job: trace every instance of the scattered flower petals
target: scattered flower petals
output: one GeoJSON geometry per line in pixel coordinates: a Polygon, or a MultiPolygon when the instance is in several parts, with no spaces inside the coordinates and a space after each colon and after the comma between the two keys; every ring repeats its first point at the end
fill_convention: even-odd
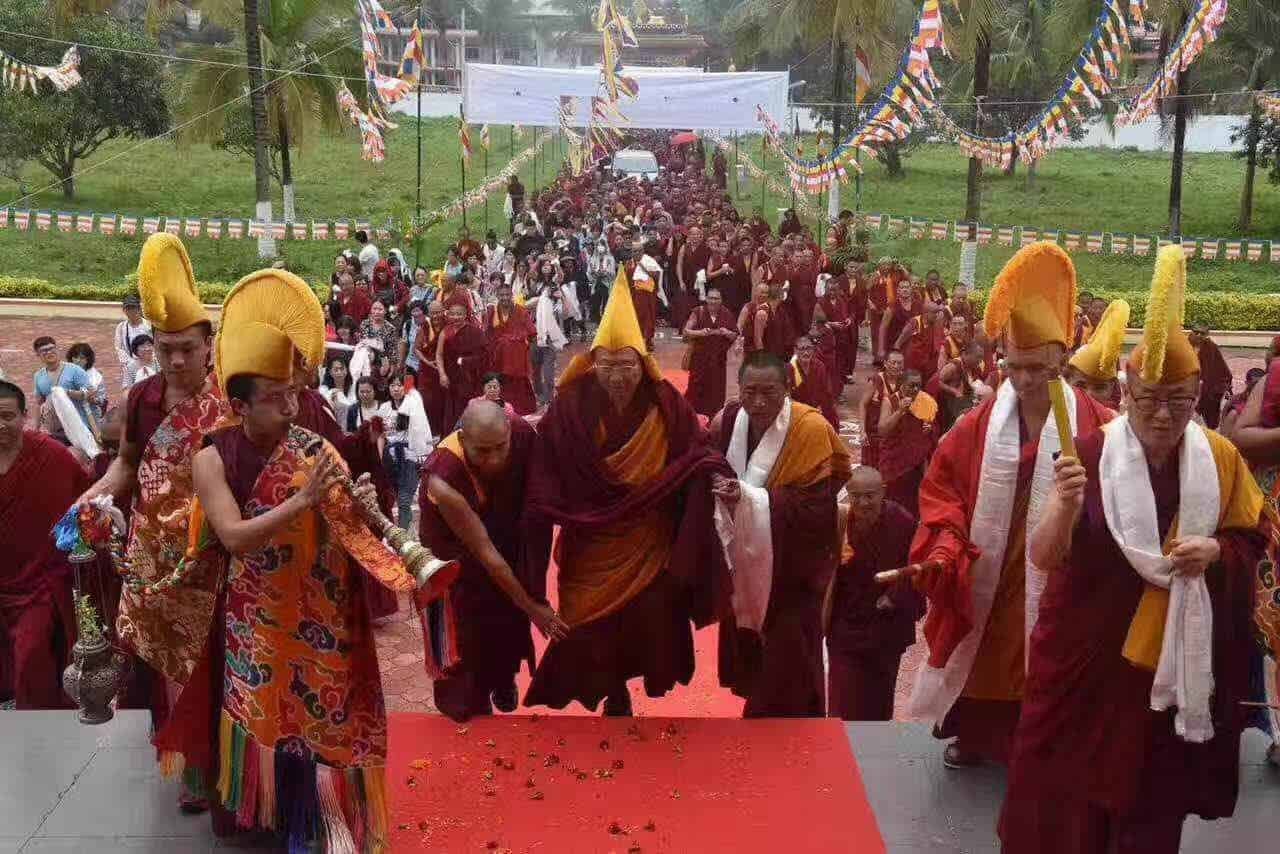
{"type": "Polygon", "coordinates": [[[491,738],[484,741],[484,746],[491,748],[496,747],[496,742],[491,738]]]}
{"type": "Polygon", "coordinates": [[[628,850],[628,854],[641,854],[641,846],[637,843],[632,843],[628,850]]]}
{"type": "Polygon", "coordinates": [[[417,770],[425,770],[430,768],[430,761],[426,759],[415,759],[410,764],[410,768],[417,770]]]}
{"type": "Polygon", "coordinates": [[[612,763],[612,770],[622,770],[624,767],[624,761],[620,759],[615,759],[612,763]]]}
{"type": "Polygon", "coordinates": [[[608,825],[608,832],[612,835],[623,835],[627,833],[626,827],[625,829],[619,821],[615,820],[608,825]]]}
{"type": "Polygon", "coordinates": [[[485,781],[490,781],[494,780],[494,773],[491,771],[485,771],[482,776],[485,781]]]}
{"type": "Polygon", "coordinates": [[[680,799],[680,793],[678,789],[673,789],[671,792],[671,798],[676,800],[680,799]]]}
{"type": "Polygon", "coordinates": [[[417,784],[416,778],[412,775],[408,775],[406,779],[406,786],[409,788],[416,788],[417,784]]]}
{"type": "Polygon", "coordinates": [[[565,737],[559,737],[557,740],[557,746],[564,747],[567,743],[565,737]]]}
{"type": "Polygon", "coordinates": [[[407,823],[404,823],[397,825],[397,829],[401,831],[405,831],[410,829],[411,825],[407,823]]]}
{"type": "Polygon", "coordinates": [[[515,765],[513,761],[504,759],[501,763],[501,766],[504,770],[511,771],[515,769],[515,765]]]}
{"type": "Polygon", "coordinates": [[[602,739],[599,744],[599,749],[606,751],[610,749],[610,742],[606,739],[602,739]]]}
{"type": "Polygon", "coordinates": [[[531,792],[529,796],[530,800],[539,801],[544,800],[544,795],[542,791],[538,790],[531,792]]]}
{"type": "Polygon", "coordinates": [[[469,727],[464,726],[459,728],[455,731],[457,735],[464,736],[469,733],[469,727]]]}
{"type": "Polygon", "coordinates": [[[645,824],[644,829],[649,832],[652,832],[656,831],[656,823],[651,819],[645,824]]]}
{"type": "Polygon", "coordinates": [[[555,754],[548,754],[544,760],[544,767],[550,767],[560,764],[560,758],[555,754]]]}
{"type": "Polygon", "coordinates": [[[525,788],[535,788],[536,784],[534,777],[530,776],[525,782],[525,788]]]}

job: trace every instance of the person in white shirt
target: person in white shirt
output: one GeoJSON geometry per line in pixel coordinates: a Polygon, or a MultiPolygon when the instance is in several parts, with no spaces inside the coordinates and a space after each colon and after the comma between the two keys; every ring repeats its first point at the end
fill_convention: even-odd
{"type": "Polygon", "coordinates": [[[125,317],[116,327],[113,338],[113,342],[118,362],[123,367],[132,359],[131,341],[139,336],[152,334],[152,324],[143,317],[139,295],[131,294],[123,298],[122,307],[125,317]]]}
{"type": "Polygon", "coordinates": [[[369,240],[368,232],[362,229],[355,232],[355,239],[361,246],[358,252],[358,259],[361,269],[361,273],[367,278],[371,278],[375,267],[381,258],[378,248],[369,240]]]}
{"type": "Polygon", "coordinates": [[[90,395],[87,400],[95,424],[101,424],[108,410],[108,395],[104,375],[95,367],[96,355],[91,346],[84,342],[78,342],[71,345],[66,354],[66,361],[77,365],[88,374],[90,395]]]}
{"type": "Polygon", "coordinates": [[[595,245],[595,250],[589,259],[587,270],[592,286],[589,314],[591,320],[598,323],[600,319],[617,271],[617,264],[606,240],[600,239],[595,245]]]}
{"type": "Polygon", "coordinates": [[[421,464],[432,451],[435,442],[420,393],[416,390],[405,391],[403,375],[394,375],[389,382],[390,399],[379,406],[378,413],[384,422],[385,436],[384,464],[397,490],[398,522],[402,528],[413,531],[413,501],[420,477],[421,464]]]}
{"type": "Polygon", "coordinates": [[[566,310],[563,285],[553,279],[544,282],[541,290],[535,299],[525,305],[534,312],[536,335],[532,355],[534,392],[541,406],[549,405],[555,389],[557,353],[568,343],[561,326],[566,310]]]}
{"type": "Polygon", "coordinates": [[[354,383],[348,367],[348,356],[330,355],[319,392],[330,405],[337,423],[345,429],[348,422],[348,411],[356,402],[354,383]]]}
{"type": "Polygon", "coordinates": [[[495,272],[500,273],[504,271],[504,264],[507,254],[506,248],[498,242],[496,232],[490,228],[486,235],[486,241],[482,248],[483,268],[486,280],[495,272]]]}
{"type": "Polygon", "coordinates": [[[131,340],[131,349],[132,357],[125,365],[122,374],[122,389],[127,390],[137,383],[158,373],[158,366],[155,359],[153,338],[149,335],[141,335],[131,340]]]}

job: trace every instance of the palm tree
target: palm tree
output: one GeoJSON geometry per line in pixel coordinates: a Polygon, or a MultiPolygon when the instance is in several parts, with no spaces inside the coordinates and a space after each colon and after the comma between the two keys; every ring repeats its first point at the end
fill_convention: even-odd
{"type": "Polygon", "coordinates": [[[244,27],[248,39],[250,14],[258,18],[255,38],[248,42],[244,51],[238,47],[204,46],[193,49],[188,56],[214,64],[199,65],[183,82],[180,113],[199,118],[181,131],[181,143],[222,141],[227,128],[228,111],[218,108],[250,90],[252,104],[256,181],[266,183],[258,188],[258,207],[266,206],[265,219],[270,219],[270,186],[273,153],[280,158],[285,222],[296,218],[291,149],[302,147],[320,131],[339,133],[344,125],[335,103],[341,81],[334,76],[362,77],[360,57],[351,34],[349,4],[344,0],[246,0],[240,3],[214,0],[208,4],[212,16],[226,26],[244,27]],[[260,163],[258,151],[259,140],[264,150],[260,163]],[[249,69],[239,62],[247,54],[249,69]]]}
{"type": "MultiPolygon", "coordinates": [[[[957,57],[972,66],[972,80],[971,93],[975,102],[975,112],[972,124],[972,132],[983,136],[987,126],[982,102],[988,97],[991,79],[992,47],[998,24],[1007,7],[999,0],[957,0],[952,7],[955,13],[946,31],[947,44],[957,57]]],[[[965,221],[976,223],[980,216],[982,163],[977,157],[969,159],[966,189],[965,221]]]]}
{"type": "MultiPolygon", "coordinates": [[[[116,5],[116,0],[52,0],[51,4],[52,18],[60,24],[65,24],[73,18],[82,15],[101,13],[110,13],[116,5]]],[[[150,35],[156,35],[163,25],[180,5],[179,0],[141,0],[144,4],[146,28],[150,35]]]]}

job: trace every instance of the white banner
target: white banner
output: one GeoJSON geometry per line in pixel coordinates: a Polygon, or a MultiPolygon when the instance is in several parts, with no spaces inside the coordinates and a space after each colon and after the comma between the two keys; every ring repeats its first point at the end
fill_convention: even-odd
{"type": "MultiPolygon", "coordinates": [[[[635,76],[640,88],[638,99],[619,101],[618,108],[629,121],[624,125],[637,128],[735,130],[755,133],[760,131],[755,105],[761,105],[774,115],[787,116],[788,72],[705,73],[697,69],[624,69],[622,73],[635,76]]],[[[555,126],[559,123],[560,96],[576,96],[585,104],[599,94],[600,75],[597,68],[554,68],[470,63],[466,65],[463,101],[467,121],[476,124],[555,126]]],[[[578,110],[578,123],[584,127],[591,110],[578,110]]]]}

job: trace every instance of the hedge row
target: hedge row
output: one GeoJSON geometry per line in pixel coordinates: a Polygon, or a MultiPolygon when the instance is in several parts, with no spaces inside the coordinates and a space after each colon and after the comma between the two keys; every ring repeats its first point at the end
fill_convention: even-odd
{"type": "MultiPolygon", "coordinates": [[[[1187,323],[1205,323],[1215,330],[1231,331],[1246,330],[1280,330],[1280,294],[1265,294],[1222,292],[1192,292],[1187,295],[1186,313],[1187,323]]],[[[116,303],[129,293],[136,292],[136,287],[131,281],[109,284],[55,284],[43,279],[0,277],[0,298],[29,298],[108,301],[116,303]]],[[[1143,292],[1096,292],[1098,296],[1108,299],[1123,298],[1129,302],[1133,311],[1130,327],[1140,326],[1144,319],[1148,293],[1143,292]]],[[[202,300],[209,304],[220,304],[234,283],[216,282],[201,282],[198,287],[202,300]]],[[[984,294],[974,293],[971,297],[980,311],[984,303],[984,294]]],[[[317,288],[317,295],[324,296],[328,284],[321,283],[317,288]]]]}

